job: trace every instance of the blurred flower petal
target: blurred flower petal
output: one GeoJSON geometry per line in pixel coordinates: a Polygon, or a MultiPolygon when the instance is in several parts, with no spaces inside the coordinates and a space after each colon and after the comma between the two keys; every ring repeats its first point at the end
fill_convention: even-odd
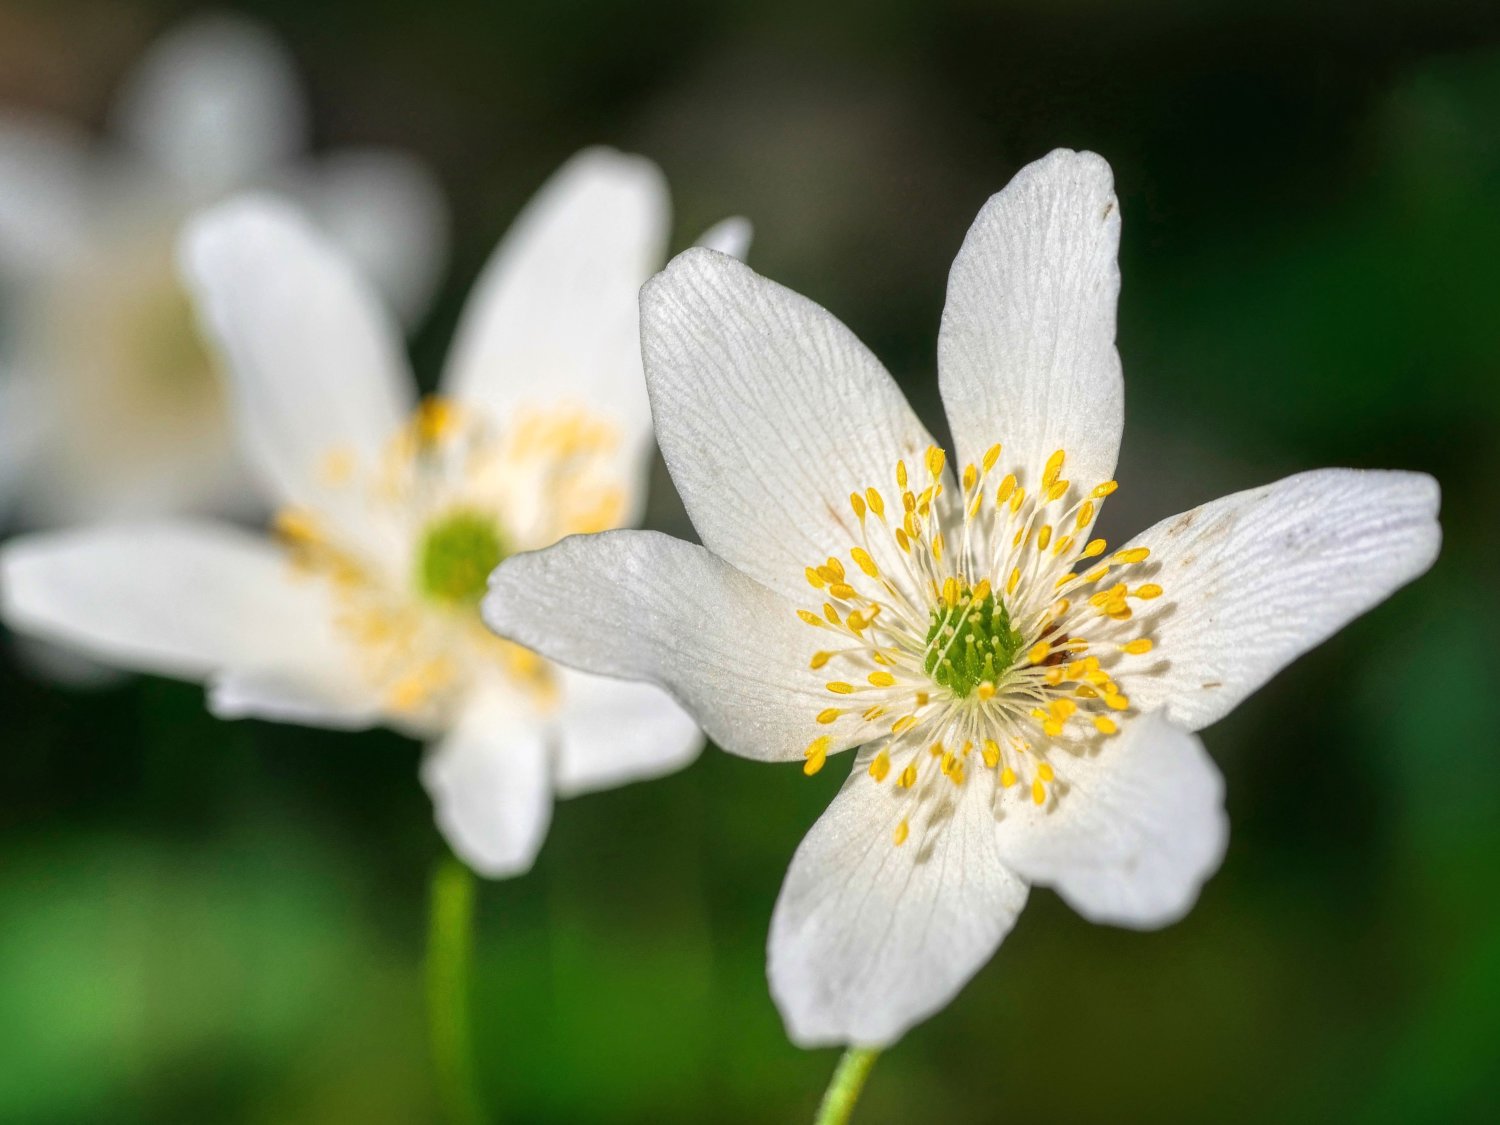
{"type": "Polygon", "coordinates": [[[564,668],[559,670],[564,703],[557,717],[556,787],[560,796],[572,796],[671,773],[695,760],[704,745],[704,737],[695,720],[663,690],[653,685],[595,675],[564,668]]]}
{"type": "Polygon", "coordinates": [[[301,92],[291,59],[276,38],[259,25],[227,13],[199,16],[173,29],[152,46],[122,89],[116,109],[116,127],[126,140],[176,180],[188,199],[206,202],[263,176],[304,148],[306,127],[301,92]]]}

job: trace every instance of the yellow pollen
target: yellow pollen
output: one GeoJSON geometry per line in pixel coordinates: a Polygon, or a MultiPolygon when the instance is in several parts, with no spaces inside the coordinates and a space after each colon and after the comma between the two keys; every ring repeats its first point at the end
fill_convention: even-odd
{"type": "Polygon", "coordinates": [[[962,482],[964,491],[966,492],[974,488],[978,480],[978,470],[973,464],[969,464],[964,469],[962,482]]]}
{"type": "Polygon", "coordinates": [[[902,788],[910,789],[915,783],[917,779],[917,770],[915,764],[908,764],[899,776],[897,781],[897,785],[902,788]]]}
{"type": "Polygon", "coordinates": [[[895,478],[899,489],[906,490],[908,483],[908,471],[904,459],[897,461],[895,472],[895,478]]]}
{"type": "Polygon", "coordinates": [[[1110,709],[1120,711],[1129,708],[1129,701],[1127,697],[1117,692],[1108,692],[1104,698],[1105,703],[1110,709]]]}
{"type": "Polygon", "coordinates": [[[1132,640],[1121,646],[1123,651],[1129,654],[1136,655],[1147,653],[1151,651],[1153,647],[1153,643],[1149,638],[1141,637],[1132,640]]]}
{"type": "Polygon", "coordinates": [[[1066,493],[1070,483],[1067,479],[1054,482],[1046,491],[1046,497],[1049,502],[1054,502],[1060,499],[1066,493]]]}
{"type": "Polygon", "coordinates": [[[836,681],[827,683],[826,688],[830,693],[846,695],[855,693],[856,687],[846,682],[836,681]]]}
{"type": "Polygon", "coordinates": [[[863,523],[866,515],[866,501],[857,493],[850,493],[850,502],[851,508],[857,520],[863,523]]]}
{"type": "Polygon", "coordinates": [[[1012,513],[1017,513],[1024,502],[1026,491],[1024,487],[1017,487],[1010,497],[1009,506],[1012,513]]]}
{"type": "Polygon", "coordinates": [[[1050,456],[1046,464],[1042,479],[1044,487],[1049,488],[1056,482],[1060,475],[1065,457],[1064,451],[1059,449],[1050,456]]]}
{"type": "Polygon", "coordinates": [[[1006,589],[1007,595],[1013,595],[1019,583],[1021,575],[1019,567],[1014,567],[1007,580],[1006,589]]]}
{"type": "Polygon", "coordinates": [[[992,739],[985,739],[983,745],[983,758],[987,767],[993,769],[998,766],[1000,759],[1000,752],[998,744],[992,739]]]}
{"type": "Polygon", "coordinates": [[[1000,455],[1002,446],[998,443],[990,448],[983,457],[983,470],[987,473],[992,470],[1000,455]]]}
{"type": "Polygon", "coordinates": [[[1037,535],[1037,551],[1045,550],[1051,541],[1052,533],[1052,529],[1051,525],[1043,525],[1037,535]]]}
{"type": "Polygon", "coordinates": [[[862,547],[854,547],[851,551],[851,557],[858,567],[869,577],[877,577],[879,573],[878,569],[872,557],[862,547]]]}
{"type": "Polygon", "coordinates": [[[1149,600],[1157,598],[1162,594],[1162,586],[1152,583],[1142,585],[1136,588],[1133,595],[1139,599],[1144,600],[1149,600]]]}
{"type": "Polygon", "coordinates": [[[869,775],[878,783],[883,782],[890,772],[890,760],[888,752],[883,748],[871,762],[868,768],[869,775]]]}
{"type": "Polygon", "coordinates": [[[989,681],[983,681],[977,686],[976,692],[981,702],[987,701],[995,696],[996,688],[993,682],[989,681]]]}
{"type": "Polygon", "coordinates": [[[1105,735],[1115,735],[1118,731],[1118,726],[1110,719],[1104,716],[1096,716],[1093,721],[1095,728],[1101,733],[1105,735]]]}
{"type": "Polygon", "coordinates": [[[897,681],[891,673],[882,671],[870,673],[867,678],[868,682],[872,685],[878,687],[893,687],[897,681]]]}
{"type": "Polygon", "coordinates": [[[837,610],[831,603],[825,603],[824,608],[824,616],[830,624],[836,625],[840,623],[840,618],[837,610]]]}
{"type": "Polygon", "coordinates": [[[816,589],[821,589],[827,584],[825,580],[817,571],[810,567],[805,568],[805,578],[811,586],[816,589]]]}
{"type": "Polygon", "coordinates": [[[1115,562],[1130,564],[1137,563],[1145,560],[1151,552],[1148,548],[1141,547],[1118,551],[1113,557],[1115,562]]]}
{"type": "Polygon", "coordinates": [[[1049,641],[1042,640],[1033,645],[1028,652],[1028,658],[1031,664],[1040,664],[1048,658],[1051,652],[1051,646],[1049,641]]]}
{"type": "Polygon", "coordinates": [[[825,763],[828,750],[831,744],[830,736],[824,735],[813,740],[804,751],[805,763],[803,769],[804,775],[811,776],[817,773],[825,763]]]}
{"type": "Polygon", "coordinates": [[[893,842],[898,847],[904,844],[909,835],[909,826],[907,818],[903,818],[897,826],[893,834],[893,842]]]}
{"type": "Polygon", "coordinates": [[[1039,806],[1045,803],[1046,795],[1045,788],[1040,778],[1033,781],[1031,792],[1034,803],[1039,806]]]}
{"type": "Polygon", "coordinates": [[[800,609],[796,611],[798,616],[804,623],[819,627],[824,627],[824,621],[815,614],[810,611],[804,609],[800,609]]]}
{"type": "Polygon", "coordinates": [[[838,708],[828,708],[818,713],[816,717],[816,722],[822,725],[833,724],[844,712],[838,708]]]}
{"type": "Polygon", "coordinates": [[[1082,558],[1090,558],[1095,557],[1103,553],[1107,548],[1107,541],[1101,538],[1096,538],[1088,543],[1081,554],[1082,558]]]}
{"type": "Polygon", "coordinates": [[[841,582],[833,584],[829,588],[829,592],[831,596],[839,600],[848,601],[854,599],[857,595],[853,587],[841,582]]]}
{"type": "Polygon", "coordinates": [[[930,475],[935,479],[941,477],[946,461],[946,452],[939,447],[930,446],[926,455],[926,462],[930,475]]]}
{"type": "Polygon", "coordinates": [[[1094,502],[1090,500],[1085,502],[1080,508],[1076,520],[1076,528],[1081,531],[1090,524],[1094,516],[1095,508],[1094,502]]]}
{"type": "Polygon", "coordinates": [[[814,654],[810,661],[810,668],[814,670],[820,669],[828,664],[833,654],[826,651],[819,651],[814,654]]]}
{"type": "Polygon", "coordinates": [[[1016,478],[1013,474],[1007,474],[1003,479],[997,491],[996,498],[996,506],[1002,506],[1009,497],[1015,488],[1017,483],[1016,478]]]}
{"type": "Polygon", "coordinates": [[[866,501],[870,511],[883,521],[885,514],[885,507],[883,497],[873,486],[866,489],[866,501]]]}

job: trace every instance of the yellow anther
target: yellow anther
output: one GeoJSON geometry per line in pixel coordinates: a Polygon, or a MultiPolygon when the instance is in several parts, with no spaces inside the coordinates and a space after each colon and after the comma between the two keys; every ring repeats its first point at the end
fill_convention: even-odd
{"type": "Polygon", "coordinates": [[[831,659],[833,654],[826,651],[819,651],[814,653],[809,663],[810,668],[814,670],[820,669],[825,666],[831,659]]]}
{"type": "Polygon", "coordinates": [[[1070,572],[1065,574],[1055,581],[1054,585],[1054,589],[1058,589],[1079,578],[1076,573],[1070,572]]]}
{"type": "Polygon", "coordinates": [[[915,693],[914,701],[915,706],[919,708],[927,705],[930,697],[927,692],[919,691],[915,693]]]}
{"type": "Polygon", "coordinates": [[[869,621],[866,615],[862,614],[858,611],[853,611],[848,616],[846,623],[847,627],[857,635],[862,633],[864,629],[868,627],[869,621]]]}
{"type": "Polygon", "coordinates": [[[1065,457],[1064,451],[1059,449],[1050,456],[1046,464],[1042,479],[1042,484],[1049,489],[1057,480],[1061,472],[1065,457]]]}
{"type": "Polygon", "coordinates": [[[1075,541],[1072,535],[1064,535],[1057,540],[1053,547],[1053,555],[1064,555],[1070,553],[1075,541]]]}
{"type": "Polygon", "coordinates": [[[1091,496],[1095,498],[1103,498],[1108,496],[1114,492],[1118,487],[1118,482],[1111,480],[1102,483],[1095,487],[1091,492],[1091,496]]]}
{"type": "Polygon", "coordinates": [[[1154,646],[1151,638],[1141,637],[1132,640],[1121,646],[1124,652],[1133,655],[1138,655],[1150,652],[1154,646]]]}
{"type": "Polygon", "coordinates": [[[985,739],[983,745],[983,759],[987,767],[993,769],[998,766],[1000,759],[1000,752],[998,744],[992,739],[985,739]]]}
{"type": "Polygon", "coordinates": [[[1017,776],[1013,768],[1007,765],[1002,771],[1000,775],[1000,785],[1007,788],[1015,784],[1017,780],[1017,776]]]}
{"type": "Polygon", "coordinates": [[[917,507],[917,496],[909,490],[902,493],[902,502],[904,510],[908,513],[912,513],[916,511],[917,507]]]}
{"type": "Polygon", "coordinates": [[[816,589],[822,589],[827,585],[826,581],[816,570],[808,566],[805,570],[805,577],[809,584],[816,589]]]}
{"type": "Polygon", "coordinates": [[[1040,640],[1028,650],[1028,660],[1033,664],[1041,664],[1051,655],[1051,643],[1046,640],[1040,640]]]}
{"type": "Polygon", "coordinates": [[[944,547],[944,536],[940,533],[933,537],[931,550],[935,560],[941,561],[944,547]]]}
{"type": "Polygon", "coordinates": [[[957,605],[959,598],[959,586],[955,577],[950,576],[943,581],[941,597],[948,606],[953,607],[957,605]]]}
{"type": "Polygon", "coordinates": [[[1088,543],[1081,554],[1082,558],[1090,558],[1095,557],[1103,553],[1107,548],[1107,541],[1101,538],[1096,538],[1088,543]]]}
{"type": "Polygon", "coordinates": [[[846,583],[839,582],[834,584],[829,587],[829,592],[832,597],[842,600],[847,601],[851,600],[858,595],[854,588],[846,583]]]}
{"type": "Polygon", "coordinates": [[[903,552],[910,553],[910,540],[903,528],[897,528],[895,535],[898,545],[903,552]]]}
{"type": "Polygon", "coordinates": [[[863,523],[865,518],[867,509],[865,500],[856,491],[850,494],[850,502],[851,508],[857,520],[863,523]]]}
{"type": "Polygon", "coordinates": [[[825,603],[824,608],[824,615],[827,621],[831,624],[836,625],[840,623],[840,619],[837,609],[830,603],[825,603]]]}
{"type": "Polygon", "coordinates": [[[970,596],[972,601],[977,603],[982,602],[991,595],[991,585],[989,579],[983,579],[974,587],[970,596]]]}
{"type": "Polygon", "coordinates": [[[1006,591],[1007,595],[1013,595],[1019,583],[1021,575],[1019,567],[1014,567],[1011,572],[1007,580],[1006,591]]]}
{"type": "Polygon", "coordinates": [[[1149,557],[1151,551],[1147,548],[1139,547],[1117,551],[1113,557],[1114,561],[1126,564],[1138,563],[1149,557]]]}
{"type": "Polygon", "coordinates": [[[856,690],[853,685],[842,681],[834,681],[826,684],[826,690],[834,694],[847,695],[853,694],[856,690]]]}
{"type": "Polygon", "coordinates": [[[887,712],[887,708],[883,705],[876,705],[869,708],[862,714],[862,718],[868,722],[872,722],[880,718],[887,712]]]}
{"type": "Polygon", "coordinates": [[[917,769],[915,764],[908,764],[899,776],[897,783],[901,788],[911,788],[915,783],[917,779],[917,769]]]}
{"type": "Polygon", "coordinates": [[[1071,481],[1064,479],[1054,482],[1046,491],[1046,498],[1048,502],[1054,502],[1062,498],[1066,493],[1071,481]]]}
{"type": "Polygon", "coordinates": [[[828,725],[834,723],[844,712],[839,708],[828,708],[818,713],[816,717],[816,722],[822,725],[828,725]]]}
{"type": "Polygon", "coordinates": [[[890,772],[890,759],[887,751],[883,748],[870,763],[868,769],[869,775],[878,783],[883,782],[890,772]]]}
{"type": "Polygon", "coordinates": [[[941,477],[946,461],[946,454],[944,450],[932,445],[927,451],[926,458],[926,464],[930,475],[935,479],[941,477]]]}
{"type": "Polygon", "coordinates": [[[1076,528],[1081,531],[1090,524],[1094,516],[1095,510],[1095,506],[1092,500],[1085,502],[1080,508],[1076,518],[1076,528]]]}
{"type": "Polygon", "coordinates": [[[985,702],[993,698],[996,692],[996,687],[994,683],[990,681],[983,681],[976,687],[976,694],[981,702],[985,702]]]}
{"type": "Polygon", "coordinates": [[[851,557],[858,567],[869,577],[877,577],[879,573],[878,567],[867,551],[860,547],[854,547],[851,551],[851,557]]]}
{"type": "Polygon", "coordinates": [[[866,491],[865,497],[869,510],[879,518],[883,520],[885,515],[885,507],[883,497],[874,487],[868,487],[866,491]]]}
{"type": "Polygon", "coordinates": [[[1050,525],[1043,525],[1039,530],[1037,534],[1037,551],[1045,550],[1050,543],[1053,529],[1050,525]]]}
{"type": "Polygon", "coordinates": [[[1033,780],[1031,791],[1032,799],[1036,805],[1040,806],[1045,803],[1046,795],[1045,787],[1040,779],[1033,780]]]}
{"type": "Polygon", "coordinates": [[[413,427],[418,440],[426,444],[436,443],[452,432],[458,422],[458,411],[451,401],[433,395],[423,400],[418,407],[413,418],[413,427]]]}
{"type": "Polygon", "coordinates": [[[809,611],[804,609],[800,609],[796,611],[798,616],[804,623],[819,627],[824,627],[824,622],[821,618],[809,611]]]}
{"type": "Polygon", "coordinates": [[[909,834],[909,826],[907,818],[903,818],[899,823],[893,833],[893,843],[898,847],[904,844],[908,838],[909,834]]]}
{"type": "Polygon", "coordinates": [[[1014,474],[1007,474],[1003,479],[997,490],[996,497],[996,503],[997,507],[1003,505],[1007,500],[1016,487],[1017,481],[1014,474]]]}
{"type": "Polygon", "coordinates": [[[1129,708],[1129,701],[1127,697],[1117,692],[1111,692],[1105,695],[1104,700],[1107,706],[1112,710],[1121,711],[1129,708]]]}
{"type": "Polygon", "coordinates": [[[1051,715],[1059,721],[1065,721],[1077,712],[1077,705],[1069,698],[1054,700],[1050,706],[1051,715]]]}
{"type": "Polygon", "coordinates": [[[1096,583],[1108,574],[1109,566],[1105,564],[1086,573],[1083,577],[1083,582],[1087,584],[1096,583]]]}
{"type": "Polygon", "coordinates": [[[895,678],[891,673],[882,671],[869,673],[867,680],[871,685],[879,687],[890,687],[894,686],[896,682],[895,678]]]}
{"type": "Polygon", "coordinates": [[[929,747],[928,751],[931,756],[937,758],[942,757],[945,752],[945,748],[941,740],[933,742],[929,747]]]}
{"type": "Polygon", "coordinates": [[[1106,735],[1115,735],[1118,731],[1118,726],[1110,719],[1104,716],[1098,716],[1093,719],[1093,724],[1100,733],[1106,735]]]}
{"type": "Polygon", "coordinates": [[[825,570],[831,575],[834,580],[843,580],[845,577],[845,570],[842,563],[838,558],[830,556],[821,570],[825,570]]]}
{"type": "Polygon", "coordinates": [[[966,492],[974,488],[977,483],[979,474],[977,469],[973,464],[969,464],[964,468],[962,482],[963,490],[966,492]]]}
{"type": "Polygon", "coordinates": [[[1024,502],[1026,491],[1024,487],[1017,487],[1010,497],[1009,506],[1012,513],[1018,512],[1024,502]]]}
{"type": "Polygon", "coordinates": [[[1163,591],[1161,586],[1153,583],[1149,584],[1143,584],[1135,589],[1133,596],[1142,600],[1150,600],[1161,596],[1163,591]]]}
{"type": "Polygon", "coordinates": [[[895,474],[898,489],[905,490],[908,484],[908,472],[904,459],[899,459],[896,465],[895,474]]]}
{"type": "Polygon", "coordinates": [[[897,719],[892,725],[891,730],[892,734],[899,735],[913,728],[918,722],[917,716],[913,714],[907,714],[897,719]]]}
{"type": "Polygon", "coordinates": [[[1044,782],[1050,783],[1055,780],[1055,774],[1053,768],[1047,763],[1043,762],[1038,765],[1037,773],[1040,779],[1044,782]]]}
{"type": "Polygon", "coordinates": [[[985,454],[982,461],[984,473],[991,471],[996,463],[1001,452],[1001,445],[998,443],[991,447],[985,454]]]}
{"type": "Polygon", "coordinates": [[[828,750],[831,744],[830,736],[825,735],[815,738],[804,751],[805,761],[803,771],[805,775],[811,776],[817,773],[825,763],[828,750]]]}

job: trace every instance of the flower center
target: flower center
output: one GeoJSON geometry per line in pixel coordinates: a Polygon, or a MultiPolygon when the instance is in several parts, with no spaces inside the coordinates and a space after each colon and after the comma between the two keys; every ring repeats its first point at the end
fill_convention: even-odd
{"type": "Polygon", "coordinates": [[[393,437],[373,464],[365,464],[350,450],[330,449],[323,464],[323,482],[337,503],[333,515],[287,508],[277,514],[275,528],[296,569],[327,582],[334,592],[336,621],[352,645],[366,677],[377,687],[392,714],[419,724],[438,719],[477,674],[499,671],[544,706],[555,697],[554,673],[542,658],[487,631],[476,611],[491,572],[508,555],[549,545],[566,535],[617,526],[624,504],[614,426],[583,410],[565,407],[520,411],[504,430],[449,400],[429,398],[393,437]]]}
{"type": "MultiPolygon", "coordinates": [[[[1160,598],[1162,588],[1147,580],[1147,548],[1127,548],[1108,555],[1105,540],[1087,537],[1115,481],[1080,490],[1061,476],[1066,454],[1057,450],[1028,485],[1024,466],[994,482],[1001,446],[964,469],[954,498],[943,450],[931,446],[923,459],[926,482],[913,481],[904,460],[894,467],[900,517],[876,486],[850,494],[861,541],[847,552],[853,569],[834,556],[804,572],[810,585],[826,598],[819,610],[799,609],[802,621],[838,639],[811,657],[813,670],[839,665],[843,674],[825,684],[832,698],[814,721],[833,730],[812,739],[805,752],[805,773],[817,773],[835,744],[865,747],[869,773],[878,784],[890,779],[921,808],[934,808],[944,785],[963,787],[979,777],[999,792],[1018,786],[1039,807],[1065,792],[1069,761],[1094,752],[1119,730],[1116,718],[1132,708],[1119,683],[1131,673],[1131,661],[1151,652],[1150,623],[1136,622],[1134,605],[1160,598]]],[[[898,846],[908,837],[911,813],[903,813],[892,834],[898,846]]]]}
{"type": "Polygon", "coordinates": [[[977,601],[966,584],[958,592],[955,604],[949,605],[945,600],[931,611],[923,668],[936,684],[949,689],[957,698],[966,698],[982,682],[994,683],[1008,670],[1023,645],[1022,635],[1012,627],[1009,613],[1004,602],[990,594],[977,601]]]}
{"type": "Polygon", "coordinates": [[[458,510],[441,517],[427,528],[419,544],[416,577],[419,591],[432,600],[457,607],[470,608],[477,605],[486,591],[488,576],[507,555],[500,532],[492,518],[478,512],[458,510]]]}

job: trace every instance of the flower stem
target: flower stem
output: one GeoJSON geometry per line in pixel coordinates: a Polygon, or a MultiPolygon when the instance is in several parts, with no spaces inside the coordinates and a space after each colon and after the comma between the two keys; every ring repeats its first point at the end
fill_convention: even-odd
{"type": "Polygon", "coordinates": [[[431,884],[426,974],[429,1036],[440,1102],[446,1119],[454,1125],[481,1125],[485,1118],[476,1089],[470,1034],[469,991],[473,949],[474,878],[466,866],[449,854],[435,868],[431,884]]]}
{"type": "Polygon", "coordinates": [[[815,1121],[815,1125],[843,1125],[848,1122],[870,1071],[879,1053],[879,1049],[850,1047],[843,1054],[822,1100],[815,1121]]]}

